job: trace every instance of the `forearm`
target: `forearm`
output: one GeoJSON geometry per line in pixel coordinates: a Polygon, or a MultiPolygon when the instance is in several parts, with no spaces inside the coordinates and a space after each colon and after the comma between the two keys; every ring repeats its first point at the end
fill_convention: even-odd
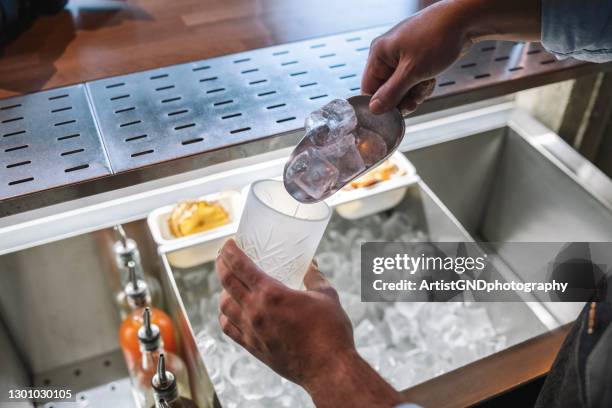
{"type": "Polygon", "coordinates": [[[401,395],[389,384],[354,351],[347,355],[337,359],[337,363],[331,369],[323,370],[310,384],[303,384],[318,408],[338,408],[363,406],[373,408],[392,408],[402,402],[401,395]]]}
{"type": "Polygon", "coordinates": [[[444,5],[458,22],[464,26],[466,37],[473,42],[486,40],[541,41],[541,0],[445,0],[444,5]]]}

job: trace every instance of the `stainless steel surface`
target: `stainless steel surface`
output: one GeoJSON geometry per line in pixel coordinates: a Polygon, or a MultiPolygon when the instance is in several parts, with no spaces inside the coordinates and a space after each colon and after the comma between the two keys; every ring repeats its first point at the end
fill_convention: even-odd
{"type": "MultiPolygon", "coordinates": [[[[489,203],[478,232],[485,239],[492,242],[519,241],[549,241],[554,242],[595,241],[612,242],[612,205],[606,205],[595,199],[579,184],[553,163],[544,159],[542,155],[510,128],[507,133],[494,170],[490,169],[495,178],[489,186],[489,203]]],[[[612,182],[607,187],[612,192],[612,182]]]]}
{"type": "Polygon", "coordinates": [[[55,402],[42,404],[40,407],[45,408],[75,408],[79,407],[96,408],[105,408],[109,407],[118,408],[135,408],[136,406],[132,393],[131,383],[129,378],[123,378],[109,383],[95,386],[84,390],[76,394],[76,402],[55,402]]]}
{"type": "MultiPolygon", "coordinates": [[[[471,241],[472,237],[430,189],[424,183],[419,183],[408,188],[405,199],[394,209],[405,214],[416,223],[415,229],[425,232],[431,241],[471,241]]],[[[496,330],[506,336],[508,347],[543,333],[550,329],[558,326],[558,322],[544,309],[520,302],[511,303],[489,303],[483,304],[492,320],[496,330]]],[[[202,296],[209,297],[213,295],[208,288],[206,274],[211,273],[213,267],[209,264],[202,265],[183,270],[177,268],[173,269],[168,263],[164,254],[162,254],[163,264],[169,276],[176,276],[174,287],[177,291],[169,294],[182,304],[180,311],[189,324],[181,334],[184,338],[195,335],[193,330],[203,326],[200,313],[200,301],[202,296]],[[194,290],[192,286],[186,287],[192,281],[194,274],[202,274],[198,287],[202,288],[194,290]],[[178,280],[182,285],[175,284],[178,280]]],[[[343,220],[336,213],[330,225],[340,226],[340,235],[352,225],[353,221],[343,220]]],[[[198,353],[194,355],[200,360],[196,363],[201,366],[207,363],[198,353]]],[[[213,366],[211,370],[217,373],[220,367],[213,366]]],[[[391,307],[392,303],[384,303],[381,307],[391,307]]],[[[220,361],[209,361],[208,364],[218,364],[220,361]]],[[[200,375],[208,375],[204,372],[200,375]]]]}
{"type": "MultiPolygon", "coordinates": [[[[276,177],[281,174],[285,159],[290,153],[292,148],[264,141],[226,150],[240,149],[249,157],[235,159],[196,170],[96,195],[6,217],[0,219],[0,255],[93,231],[120,223],[144,218],[154,209],[180,200],[193,198],[225,188],[238,188],[260,178],[276,177]],[[251,147],[256,144],[272,150],[259,154],[251,147]],[[227,178],[228,171],[241,176],[227,178]],[[241,179],[239,186],[232,180],[241,179]],[[270,167],[267,163],[276,163],[270,167]]],[[[459,137],[506,126],[513,109],[513,104],[504,99],[477,103],[406,119],[408,136],[402,141],[402,149],[424,146],[459,137]]],[[[295,132],[277,141],[298,141],[299,132],[295,132]]]]}
{"type": "Polygon", "coordinates": [[[189,376],[192,393],[191,397],[197,404],[201,408],[208,408],[214,406],[214,390],[205,366],[201,358],[196,344],[194,332],[181,297],[177,295],[179,293],[171,268],[165,255],[161,253],[161,259],[163,270],[161,274],[161,281],[167,305],[171,315],[175,323],[179,336],[181,349],[184,356],[189,376]]]}
{"type": "MultiPolygon", "coordinates": [[[[1,363],[0,376],[0,395],[3,397],[0,401],[0,406],[2,406],[2,400],[5,400],[9,390],[31,386],[30,374],[26,366],[22,360],[21,356],[12,339],[7,329],[3,323],[0,315],[0,359],[1,363]]],[[[32,407],[31,403],[23,403],[22,407],[32,407]]]]}
{"type": "Polygon", "coordinates": [[[38,387],[69,387],[76,393],[118,380],[127,377],[128,373],[122,353],[118,350],[112,351],[81,360],[68,364],[60,365],[47,370],[34,373],[33,381],[31,386],[38,387]]]}
{"type": "Polygon", "coordinates": [[[114,303],[110,285],[109,274],[102,259],[104,252],[97,245],[94,235],[84,235],[0,257],[0,313],[25,363],[33,373],[39,373],[117,350],[118,311],[114,303]]]}
{"type": "Polygon", "coordinates": [[[0,201],[25,194],[111,175],[108,160],[90,110],[85,91],[84,85],[78,85],[7,99],[0,101],[0,201]]]}
{"type": "MultiPolygon", "coordinates": [[[[346,97],[358,93],[361,76],[371,40],[389,27],[379,27],[271,47],[87,83],[91,104],[112,168],[113,176],[90,183],[92,169],[75,170],[66,180],[59,171],[48,173],[43,187],[25,182],[14,185],[7,196],[15,199],[0,203],[0,215],[7,215],[128,186],[289,145],[297,141],[294,135],[288,138],[287,133],[301,128],[305,114],[333,97],[346,97]],[[251,149],[227,148],[262,139],[271,141],[251,149]],[[129,175],[115,176],[130,169],[129,175]],[[210,156],[200,154],[214,151],[210,156]],[[49,191],[40,191],[51,187],[56,187],[49,191]]],[[[487,98],[608,68],[570,60],[556,61],[536,44],[485,42],[477,46],[440,77],[435,93],[418,112],[424,113],[487,98]]],[[[42,151],[34,156],[32,163],[47,163],[46,168],[56,167],[57,158],[42,151]]],[[[3,107],[12,107],[12,99],[1,102],[3,107]]],[[[20,181],[32,177],[20,173],[20,181]]],[[[37,98],[35,94],[20,98],[37,98]]],[[[68,110],[57,113],[66,116],[68,110]]],[[[112,174],[107,171],[96,176],[112,174]]],[[[79,168],[80,163],[68,168],[79,168]]],[[[87,109],[86,102],[80,107],[87,109]]]]}
{"type": "MultiPolygon", "coordinates": [[[[265,154],[228,162],[164,179],[135,186],[119,191],[110,192],[96,196],[96,199],[83,199],[44,208],[0,219],[0,255],[90,232],[122,223],[143,219],[155,208],[171,204],[183,199],[189,199],[224,189],[235,189],[267,175],[274,177],[281,173],[285,158],[289,153],[289,149],[282,149],[265,154]],[[241,175],[228,181],[225,177],[228,172],[241,175]],[[271,169],[267,163],[275,163],[271,169]]],[[[143,255],[143,262],[148,258],[143,255]]]]}
{"type": "Polygon", "coordinates": [[[423,179],[435,192],[473,236],[478,228],[488,200],[488,189],[493,178],[497,155],[503,143],[504,128],[498,128],[487,132],[433,145],[425,148],[407,152],[407,156],[416,167],[418,173],[424,175],[423,179]]]}
{"type": "MultiPolygon", "coordinates": [[[[118,175],[102,178],[93,183],[84,183],[55,188],[51,190],[24,196],[9,200],[0,201],[0,213],[6,216],[23,214],[31,210],[40,210],[47,212],[50,206],[56,204],[67,204],[67,208],[74,208],[85,202],[89,204],[95,202],[103,205],[109,197],[125,196],[135,191],[145,192],[151,189],[151,185],[146,182],[164,184],[169,182],[162,178],[179,175],[181,180],[192,176],[193,172],[202,173],[216,172],[216,165],[230,164],[230,162],[249,158],[282,148],[295,145],[299,139],[300,132],[292,132],[267,139],[263,139],[245,144],[236,145],[216,151],[210,154],[201,154],[142,168],[118,175]],[[80,199],[84,201],[78,204],[71,202],[80,199]]],[[[0,222],[4,222],[4,218],[0,218],[0,222]]]]}
{"type": "Polygon", "coordinates": [[[611,64],[599,65],[587,64],[571,59],[557,60],[551,55],[538,43],[522,43],[502,41],[498,42],[487,41],[477,44],[463,57],[437,78],[437,87],[432,96],[419,111],[424,112],[474,101],[517,91],[582,75],[591,71],[607,70],[611,69],[611,64]]]}
{"type": "MultiPolygon", "coordinates": [[[[532,119],[515,110],[506,120],[503,126],[492,126],[495,122],[481,123],[473,112],[460,114],[455,118],[443,118],[414,125],[414,140],[403,143],[401,148],[413,162],[426,183],[410,189],[400,210],[412,215],[430,235],[432,240],[469,240],[473,237],[479,241],[571,241],[576,239],[575,231],[579,231],[580,239],[609,241],[612,236],[612,207],[605,198],[612,189],[612,183],[602,181],[594,186],[583,182],[584,173],[573,171],[584,167],[575,162],[573,168],[566,167],[554,154],[569,149],[558,136],[553,140],[549,133],[534,124],[532,119]],[[546,208],[551,208],[554,217],[549,217],[546,208]],[[481,130],[476,133],[469,133],[468,128],[481,130]],[[429,192],[428,184],[436,194],[429,192]],[[542,143],[544,133],[546,143],[542,143]]],[[[541,303],[535,297],[526,303],[491,303],[486,306],[496,321],[508,323],[509,344],[515,344],[574,319],[582,305],[577,303],[541,303]]],[[[495,252],[495,264],[512,273],[520,271],[528,259],[514,259],[503,244],[492,242],[488,247],[495,252]]],[[[187,318],[197,320],[197,305],[188,304],[180,310],[195,313],[187,318]]],[[[491,109],[486,114],[497,119],[501,110],[491,109]]],[[[190,325],[185,337],[194,332],[190,325]]],[[[168,263],[164,262],[165,269],[171,271],[168,263]]]]}
{"type": "MultiPolygon", "coordinates": [[[[94,196],[80,199],[6,217],[0,219],[0,255],[109,227],[119,223],[132,221],[144,218],[156,208],[174,203],[179,200],[201,196],[224,188],[231,189],[239,188],[260,178],[269,178],[281,175],[285,160],[291,151],[291,147],[273,146],[264,140],[263,144],[273,150],[257,155],[254,150],[247,151],[250,156],[213,165],[200,169],[94,196]],[[227,178],[228,173],[237,176],[227,178]]],[[[513,109],[513,103],[502,100],[487,101],[406,119],[408,136],[402,141],[402,148],[413,148],[506,126],[513,109]]],[[[298,132],[284,137],[298,140],[298,132]]]]}
{"type": "MultiPolygon", "coordinates": [[[[439,240],[462,240],[474,237],[479,240],[519,238],[525,240],[549,239],[560,231],[563,239],[574,240],[571,229],[576,229],[583,238],[599,237],[609,241],[610,181],[599,176],[597,183],[588,183],[589,175],[595,174],[579,156],[565,155],[570,148],[532,119],[504,104],[444,117],[428,116],[426,120],[410,119],[406,139],[399,148],[407,153],[435,194],[422,183],[405,197],[415,215],[427,228],[432,237],[439,240]],[[516,209],[504,206],[504,184],[516,189],[509,195],[516,209]],[[533,218],[531,214],[545,214],[546,205],[560,218],[533,218]],[[526,173],[511,166],[519,164],[533,170],[526,173]]],[[[117,321],[106,270],[113,262],[110,246],[114,239],[110,229],[24,250],[0,257],[0,311],[23,356],[22,365],[30,366],[38,384],[41,374],[117,351],[116,336],[117,321]],[[88,324],[88,317],[92,310],[100,316],[102,325],[99,329],[88,324]],[[72,317],[71,321],[60,318],[67,315],[72,317]],[[108,254],[102,253],[108,244],[108,254]]],[[[225,188],[236,188],[262,177],[274,177],[281,174],[283,158],[289,154],[288,148],[266,154],[229,162],[147,185],[134,186],[132,190],[100,202],[83,200],[60,207],[65,210],[30,219],[23,214],[15,216],[23,222],[5,224],[0,231],[0,242],[5,253],[18,246],[22,248],[113,225],[126,219],[142,218],[151,208],[225,188]],[[46,227],[53,231],[46,236],[46,227]]],[[[166,259],[162,254],[163,271],[161,279],[168,306],[181,337],[180,344],[196,389],[202,391],[198,403],[209,404],[212,393],[203,361],[199,357],[190,320],[166,259]]],[[[574,318],[578,305],[566,304],[546,305],[517,303],[516,315],[529,317],[529,325],[522,320],[513,342],[574,318]]],[[[143,263],[154,258],[150,239],[141,233],[145,225],[142,221],[127,226],[129,235],[135,237],[143,253],[143,263]]],[[[514,265],[504,255],[505,248],[499,245],[496,249],[506,265],[514,265]]],[[[508,309],[500,306],[496,313],[501,321],[508,309]]]]}
{"type": "MultiPolygon", "coordinates": [[[[586,168],[586,159],[573,156],[573,167],[568,167],[555,156],[571,149],[558,137],[521,112],[514,112],[507,127],[412,150],[407,153],[422,178],[477,240],[487,242],[489,247],[514,271],[520,271],[519,278],[525,281],[533,281],[526,273],[531,270],[541,270],[530,263],[539,257],[515,257],[510,242],[543,242],[612,241],[612,201],[606,200],[612,193],[612,182],[599,172],[597,184],[590,184],[584,178],[585,174],[598,174],[592,168],[590,172],[574,171],[586,168]]],[[[544,303],[560,324],[573,320],[582,306],[578,303],[544,303]]]]}
{"type": "MultiPolygon", "coordinates": [[[[540,150],[542,146],[536,147],[537,137],[519,135],[511,122],[509,127],[460,138],[406,152],[423,179],[449,208],[473,236],[488,242],[519,241],[536,242],[602,241],[607,242],[612,240],[612,202],[605,201],[603,197],[612,191],[612,183],[609,179],[600,185],[601,199],[593,188],[588,188],[549,153],[540,150]]],[[[557,151],[565,143],[557,137],[557,151]]]]}
{"type": "MultiPolygon", "coordinates": [[[[299,88],[305,79],[295,73],[308,71],[314,76],[315,67],[302,60],[300,64],[283,65],[287,58],[273,57],[271,50],[256,50],[247,55],[232,55],[204,61],[92,82],[87,85],[92,95],[93,104],[114,171],[118,173],[169,160],[222,148],[301,128],[305,113],[315,108],[328,97],[310,99],[313,89],[299,88]],[[197,68],[210,67],[204,70],[197,68]]],[[[333,95],[340,84],[321,82],[320,87],[333,95]]],[[[322,92],[315,87],[314,92],[322,92]]]]}
{"type": "Polygon", "coordinates": [[[559,139],[556,134],[522,110],[516,110],[511,114],[509,121],[513,130],[528,140],[531,145],[555,163],[581,185],[602,202],[612,207],[612,191],[610,178],[590,161],[583,156],[570,145],[559,139]]]}
{"type": "MultiPolygon", "coordinates": [[[[79,236],[0,257],[0,389],[3,393],[9,387],[64,387],[72,390],[78,400],[68,403],[39,403],[39,407],[135,407],[124,359],[118,343],[118,330],[120,322],[111,286],[118,286],[118,272],[111,269],[116,265],[111,247],[114,241],[113,229],[79,236]]],[[[140,244],[147,273],[156,272],[150,264],[157,264],[155,250],[147,240],[145,222],[125,224],[126,232],[140,244]]],[[[23,403],[9,406],[23,407],[30,406],[23,403]]]]}
{"type": "MultiPolygon", "coordinates": [[[[119,222],[126,222],[144,218],[153,209],[184,199],[188,199],[227,188],[238,188],[260,178],[276,177],[282,174],[283,160],[290,154],[291,148],[279,148],[263,154],[256,154],[250,151],[251,156],[222,163],[196,170],[106,193],[11,216],[0,218],[0,255],[111,226],[119,222]]],[[[438,145],[444,157],[453,157],[454,153],[444,142],[455,140],[465,140],[452,145],[462,154],[454,156],[456,160],[466,157],[472,158],[470,167],[459,167],[450,174],[434,171],[441,165],[448,167],[453,163],[424,162],[422,171],[430,173],[430,177],[439,177],[440,186],[448,178],[448,189],[472,188],[472,195],[484,190],[483,184],[490,176],[490,169],[501,140],[499,136],[508,125],[522,135],[529,136],[530,143],[574,177],[577,183],[585,188],[594,196],[612,203],[608,178],[568,146],[556,135],[526,114],[514,108],[512,103],[502,101],[477,103],[474,108],[457,107],[447,111],[431,113],[407,119],[407,132],[399,150],[415,150],[429,146],[438,145]],[[476,141],[465,136],[490,132],[492,138],[482,137],[482,147],[476,147],[478,154],[467,147],[476,141]],[[457,178],[461,178],[463,184],[456,182],[457,178]]],[[[471,199],[460,192],[444,197],[467,228],[474,228],[478,218],[476,210],[481,204],[472,207],[471,199]]],[[[487,199],[483,196],[479,202],[474,196],[476,205],[487,199]]],[[[297,131],[292,137],[298,138],[297,131]]]]}
{"type": "MultiPolygon", "coordinates": [[[[382,136],[386,143],[388,152],[395,151],[403,139],[405,132],[405,122],[399,110],[395,109],[383,114],[374,115],[368,107],[372,96],[366,95],[358,95],[348,98],[347,100],[355,110],[358,122],[358,127],[363,127],[371,130],[382,136]]],[[[380,158],[379,162],[385,159],[380,158]]]]}
{"type": "MultiPolygon", "coordinates": [[[[358,126],[353,132],[357,138],[361,128],[365,128],[375,132],[383,138],[386,145],[386,154],[380,157],[371,164],[366,166],[364,170],[354,176],[353,180],[381,163],[392,155],[401,143],[405,133],[405,122],[399,110],[395,109],[383,114],[377,115],[372,114],[369,108],[369,104],[371,97],[367,95],[358,95],[347,98],[347,100],[355,110],[358,126]]],[[[297,145],[292,152],[283,172],[283,179],[285,187],[291,196],[297,200],[304,203],[312,203],[321,201],[331,196],[352,180],[347,180],[342,184],[336,184],[327,193],[316,199],[307,194],[286,176],[288,167],[294,157],[307,149],[311,142],[311,140],[304,137],[297,145]]]]}

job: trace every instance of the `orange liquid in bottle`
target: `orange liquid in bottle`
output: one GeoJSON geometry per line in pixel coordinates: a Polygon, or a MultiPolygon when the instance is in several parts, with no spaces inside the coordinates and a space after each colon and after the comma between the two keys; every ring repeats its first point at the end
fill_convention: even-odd
{"type": "MultiPolygon", "coordinates": [[[[135,308],[126,318],[122,323],[119,330],[119,341],[125,357],[129,369],[141,358],[141,352],[137,334],[139,329],[143,324],[143,312],[144,308],[135,308]]],[[[164,349],[173,353],[177,354],[177,347],[173,325],[170,317],[162,310],[155,308],[151,308],[151,322],[159,327],[164,349]]]]}

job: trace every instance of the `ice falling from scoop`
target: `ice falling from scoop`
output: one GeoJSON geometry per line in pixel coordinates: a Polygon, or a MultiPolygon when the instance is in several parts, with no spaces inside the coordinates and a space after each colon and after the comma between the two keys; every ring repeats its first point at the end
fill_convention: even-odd
{"type": "Polygon", "coordinates": [[[357,116],[354,109],[348,101],[341,99],[335,99],[309,115],[305,122],[305,136],[293,153],[285,167],[284,176],[285,185],[292,196],[301,202],[315,202],[324,199],[361,174],[368,168],[387,155],[387,145],[383,137],[377,133],[358,124],[357,116]]]}

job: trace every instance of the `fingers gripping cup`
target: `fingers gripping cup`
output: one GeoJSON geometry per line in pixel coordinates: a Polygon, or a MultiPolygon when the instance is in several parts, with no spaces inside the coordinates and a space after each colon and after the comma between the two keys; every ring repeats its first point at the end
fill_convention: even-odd
{"type": "Polygon", "coordinates": [[[282,181],[270,180],[262,180],[251,184],[236,236],[236,243],[262,270],[291,288],[297,289],[301,288],[303,280],[331,216],[332,210],[323,202],[312,204],[303,204],[294,199],[286,190],[282,181]]]}

